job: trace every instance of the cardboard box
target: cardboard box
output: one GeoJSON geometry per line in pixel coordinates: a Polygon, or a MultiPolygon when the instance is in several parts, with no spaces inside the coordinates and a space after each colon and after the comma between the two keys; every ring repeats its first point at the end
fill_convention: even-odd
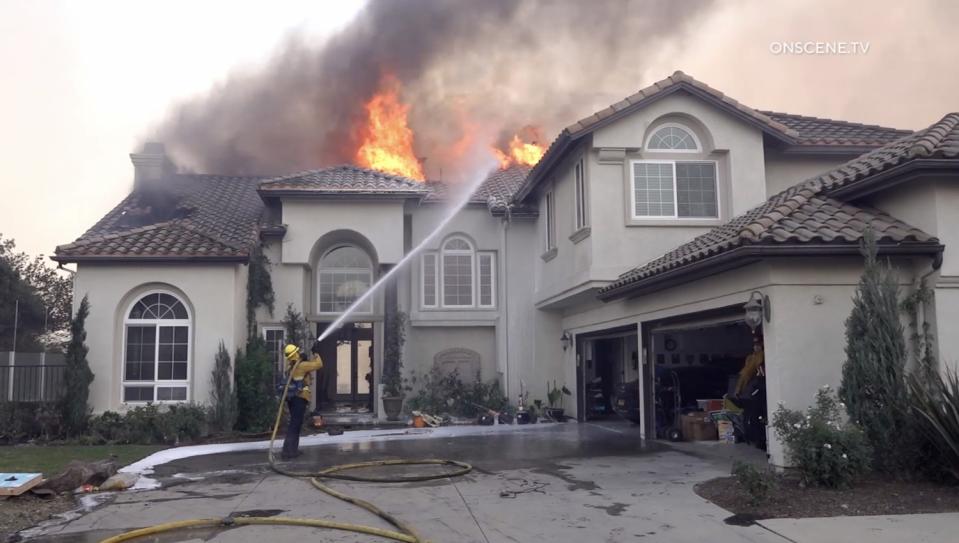
{"type": "Polygon", "coordinates": [[[681,427],[684,441],[695,441],[718,440],[718,431],[716,426],[708,417],[706,411],[698,411],[681,416],[681,427]]]}
{"type": "Polygon", "coordinates": [[[727,420],[720,420],[717,424],[718,433],[720,442],[727,444],[735,444],[735,433],[733,423],[727,420]]]}

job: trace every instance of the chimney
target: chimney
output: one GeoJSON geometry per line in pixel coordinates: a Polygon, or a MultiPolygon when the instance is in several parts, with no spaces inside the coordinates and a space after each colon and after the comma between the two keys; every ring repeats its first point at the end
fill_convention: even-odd
{"type": "Polygon", "coordinates": [[[168,175],[175,172],[175,166],[166,154],[164,144],[160,142],[146,142],[139,153],[131,153],[130,157],[135,169],[134,190],[140,189],[150,184],[164,180],[168,175]]]}

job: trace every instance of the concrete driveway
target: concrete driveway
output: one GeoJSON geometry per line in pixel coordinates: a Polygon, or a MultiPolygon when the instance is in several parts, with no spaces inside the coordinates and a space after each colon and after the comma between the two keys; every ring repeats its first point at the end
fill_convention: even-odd
{"type": "MultiPolygon", "coordinates": [[[[789,541],[760,526],[732,526],[723,521],[730,514],[693,493],[695,483],[729,473],[729,461],[640,442],[636,427],[619,423],[579,424],[570,423],[521,427],[489,435],[373,441],[312,446],[295,464],[302,469],[383,458],[449,458],[472,463],[476,469],[465,477],[421,483],[377,484],[332,481],[329,485],[350,495],[370,501],[413,525],[423,536],[434,542],[618,542],[651,540],[658,542],[780,542],[789,541]]],[[[324,518],[386,528],[390,527],[365,511],[316,491],[307,481],[288,478],[269,472],[263,451],[247,451],[187,458],[158,467],[155,476],[165,485],[162,489],[117,494],[85,515],[48,530],[38,539],[45,542],[96,541],[126,530],[174,520],[243,514],[324,518]]],[[[308,540],[355,542],[376,540],[359,534],[290,527],[245,527],[186,533],[153,541],[204,540],[218,542],[300,542],[308,540]]]]}

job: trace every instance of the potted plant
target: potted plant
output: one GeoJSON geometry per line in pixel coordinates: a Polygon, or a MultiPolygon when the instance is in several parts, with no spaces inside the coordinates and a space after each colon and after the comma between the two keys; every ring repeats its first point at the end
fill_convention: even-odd
{"type": "Polygon", "coordinates": [[[397,421],[402,410],[406,389],[402,373],[403,366],[402,355],[406,332],[407,314],[397,311],[387,320],[386,325],[389,332],[386,336],[384,347],[384,364],[382,380],[383,386],[383,392],[382,399],[385,412],[388,421],[397,421]]]}
{"type": "Polygon", "coordinates": [[[564,396],[571,395],[571,392],[565,385],[561,388],[557,387],[555,380],[551,388],[547,382],[547,398],[549,406],[545,411],[547,417],[555,421],[561,422],[565,421],[564,412],[564,396]]]}

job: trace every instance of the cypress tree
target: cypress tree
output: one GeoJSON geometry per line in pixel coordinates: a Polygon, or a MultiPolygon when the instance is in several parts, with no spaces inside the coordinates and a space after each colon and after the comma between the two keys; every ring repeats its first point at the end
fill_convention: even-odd
{"type": "Polygon", "coordinates": [[[899,315],[899,291],[895,275],[889,264],[880,262],[877,257],[878,250],[874,234],[869,229],[863,239],[864,270],[854,298],[854,307],[846,322],[846,359],[843,366],[841,387],[839,393],[850,419],[862,428],[874,450],[874,469],[889,472],[910,468],[913,448],[913,432],[908,423],[909,406],[905,381],[906,349],[903,328],[899,315]]]}
{"type": "Polygon", "coordinates": [[[233,384],[233,371],[230,356],[223,342],[221,340],[215,359],[215,363],[211,376],[211,417],[214,428],[219,431],[229,431],[233,429],[237,418],[237,396],[233,384]]]}
{"type": "Polygon", "coordinates": [[[76,436],[82,433],[86,425],[90,410],[88,406],[89,386],[94,379],[94,375],[89,366],[87,359],[88,348],[85,344],[86,335],[85,326],[85,321],[89,314],[89,304],[87,296],[84,296],[75,315],[70,324],[71,337],[65,357],[65,371],[64,378],[65,388],[63,397],[59,400],[59,409],[65,433],[69,436],[76,436]]]}

